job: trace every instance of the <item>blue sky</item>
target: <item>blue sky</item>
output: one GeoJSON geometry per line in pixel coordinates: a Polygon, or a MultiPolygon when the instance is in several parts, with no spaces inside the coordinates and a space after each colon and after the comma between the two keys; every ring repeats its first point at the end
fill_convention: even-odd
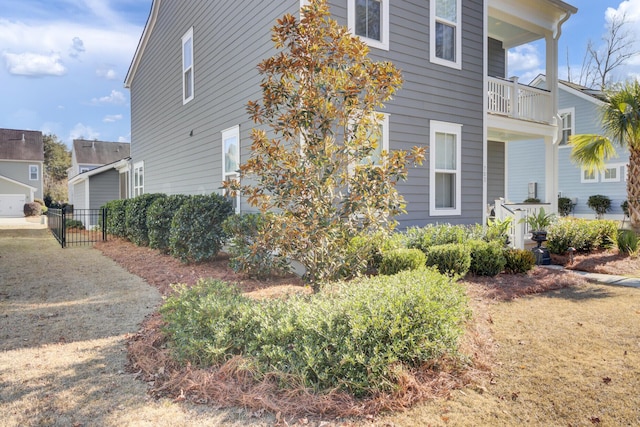
{"type": "MultiPolygon", "coordinates": [[[[46,133],[53,133],[69,145],[75,137],[115,141],[130,141],[130,114],[129,91],[122,85],[149,13],[152,0],[0,0],[0,128],[40,130],[46,133]]],[[[605,30],[606,16],[617,11],[626,11],[629,20],[636,20],[629,27],[635,31],[640,51],[640,0],[567,0],[580,10],[564,26],[559,48],[560,76],[566,77],[567,46],[572,69],[578,72],[589,37],[598,45],[605,30]]],[[[544,48],[537,44],[521,47],[509,55],[510,75],[520,75],[522,82],[527,82],[544,70],[544,48]]],[[[640,76],[640,54],[623,73],[640,76]]]]}

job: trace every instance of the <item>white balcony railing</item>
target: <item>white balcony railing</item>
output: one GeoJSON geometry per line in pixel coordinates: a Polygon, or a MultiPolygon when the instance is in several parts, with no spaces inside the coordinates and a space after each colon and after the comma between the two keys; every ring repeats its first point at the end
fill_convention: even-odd
{"type": "Polygon", "coordinates": [[[549,91],[525,85],[519,84],[516,77],[512,80],[508,80],[492,77],[488,77],[488,112],[492,114],[502,115],[513,118],[538,122],[552,124],[551,95],[549,91]]]}

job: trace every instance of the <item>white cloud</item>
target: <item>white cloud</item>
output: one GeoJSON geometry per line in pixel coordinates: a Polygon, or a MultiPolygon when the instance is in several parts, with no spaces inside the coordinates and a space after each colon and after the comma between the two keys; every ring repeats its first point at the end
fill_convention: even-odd
{"type": "Polygon", "coordinates": [[[103,118],[103,122],[108,123],[116,122],[117,121],[122,119],[124,117],[120,114],[115,114],[117,115],[108,115],[103,118]]]}
{"type": "Polygon", "coordinates": [[[509,74],[514,74],[518,75],[524,72],[534,69],[540,69],[542,62],[540,58],[541,55],[536,45],[530,44],[526,44],[524,45],[518,46],[508,51],[508,62],[509,74]]]}
{"type": "Polygon", "coordinates": [[[92,129],[92,128],[81,123],[77,123],[74,127],[69,134],[69,140],[80,139],[87,139],[89,140],[98,139],[100,134],[92,129]]]}
{"type": "Polygon", "coordinates": [[[130,137],[128,136],[121,136],[118,138],[118,142],[124,143],[129,142],[130,142],[130,137]]]}
{"type": "Polygon", "coordinates": [[[626,15],[626,19],[631,23],[640,21],[640,0],[625,0],[620,3],[617,9],[610,7],[606,10],[605,14],[605,18],[608,22],[616,16],[626,15]]]}
{"type": "Polygon", "coordinates": [[[104,96],[99,98],[93,98],[92,101],[93,104],[113,104],[120,105],[126,103],[126,99],[125,95],[121,92],[116,90],[112,90],[108,96],[104,96]]]}
{"type": "Polygon", "coordinates": [[[100,68],[96,70],[96,76],[104,78],[108,80],[114,80],[118,78],[116,71],[110,68],[109,68],[103,67],[105,68],[100,68]]]}
{"type": "Polygon", "coordinates": [[[5,61],[8,72],[15,75],[29,76],[34,77],[51,75],[52,76],[60,76],[66,74],[66,69],[62,62],[59,54],[53,53],[46,55],[27,52],[18,54],[4,52],[2,55],[5,61]]]}
{"type": "Polygon", "coordinates": [[[71,50],[69,56],[76,58],[82,53],[86,50],[83,42],[78,36],[74,37],[73,36],[71,50]]]}

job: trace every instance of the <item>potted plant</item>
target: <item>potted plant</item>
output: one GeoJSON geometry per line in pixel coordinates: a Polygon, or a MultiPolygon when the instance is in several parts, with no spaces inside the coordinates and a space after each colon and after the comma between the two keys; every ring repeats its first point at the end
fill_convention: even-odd
{"type": "Polygon", "coordinates": [[[540,241],[546,240],[547,229],[553,221],[555,214],[551,213],[547,214],[543,208],[539,208],[541,209],[536,213],[529,215],[522,220],[524,222],[529,226],[529,229],[532,234],[532,240],[537,241],[534,237],[537,236],[544,236],[544,239],[540,241]]]}

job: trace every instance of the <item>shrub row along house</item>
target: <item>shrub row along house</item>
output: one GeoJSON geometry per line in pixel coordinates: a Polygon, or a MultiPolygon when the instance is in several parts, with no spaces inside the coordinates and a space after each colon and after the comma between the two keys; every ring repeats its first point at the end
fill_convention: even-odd
{"type": "MultiPolygon", "coordinates": [[[[397,218],[402,228],[443,221],[455,224],[485,223],[494,200],[506,197],[506,144],[512,141],[540,139],[545,144],[536,163],[545,176],[545,195],[557,194],[557,150],[561,135],[558,112],[557,51],[563,23],[578,9],[560,0],[429,0],[419,1],[361,0],[330,0],[331,16],[368,44],[372,60],[389,60],[403,72],[404,85],[383,111],[381,148],[395,150],[421,146],[429,148],[425,164],[409,171],[408,179],[397,186],[407,202],[407,213],[397,218]],[[507,50],[537,40],[545,40],[547,89],[527,86],[507,78],[507,50]]],[[[237,169],[250,155],[250,132],[254,125],[246,111],[247,102],[260,96],[260,76],[255,65],[275,53],[270,32],[276,20],[287,13],[298,16],[305,1],[291,0],[269,2],[193,1],[188,8],[176,1],[155,0],[124,84],[131,92],[131,197],[146,193],[185,194],[221,193],[222,182],[237,176],[237,169]]],[[[235,212],[247,212],[250,208],[245,199],[236,199],[235,212]]],[[[556,197],[545,197],[552,210],[556,210],[556,197]]]]}
{"type": "Polygon", "coordinates": [[[17,130],[11,129],[0,129],[0,217],[23,216],[23,210],[25,203],[34,202],[36,198],[43,199],[43,174],[44,153],[43,136],[40,131],[17,130]]]}

